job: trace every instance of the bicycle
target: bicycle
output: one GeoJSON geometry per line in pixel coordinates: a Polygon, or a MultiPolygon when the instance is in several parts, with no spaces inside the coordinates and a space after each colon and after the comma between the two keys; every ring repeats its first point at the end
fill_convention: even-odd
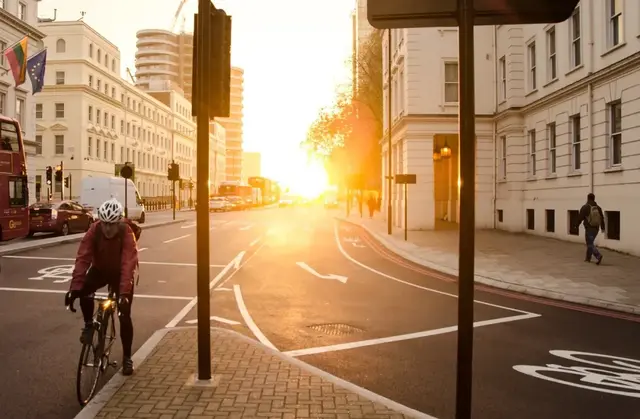
{"type": "MultiPolygon", "coordinates": [[[[93,298],[98,307],[93,318],[91,337],[88,342],[83,343],[78,364],[76,383],[77,396],[80,404],[83,407],[92,399],[96,392],[99,380],[109,366],[117,369],[117,361],[110,361],[111,349],[116,338],[116,333],[114,317],[116,311],[117,303],[114,292],[109,288],[108,294],[106,298],[97,298],[94,294],[93,298]],[[84,395],[82,381],[85,366],[96,371],[96,375],[91,384],[88,394],[84,395]],[[89,362],[91,356],[93,362],[89,362]]],[[[77,310],[70,306],[69,310],[75,313],[77,310]]]]}

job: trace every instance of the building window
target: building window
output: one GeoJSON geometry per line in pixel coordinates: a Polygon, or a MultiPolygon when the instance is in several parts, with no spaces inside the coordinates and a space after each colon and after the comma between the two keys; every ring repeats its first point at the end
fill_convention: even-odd
{"type": "Polygon", "coordinates": [[[536,134],[535,130],[530,130],[528,134],[529,148],[529,173],[532,177],[536,175],[536,134]]]}
{"type": "Polygon", "coordinates": [[[96,138],[96,158],[100,159],[101,145],[101,140],[98,138],[96,138]]]}
{"type": "Polygon", "coordinates": [[[96,111],[96,125],[100,125],[101,121],[101,112],[98,108],[96,111]]]}
{"type": "Polygon", "coordinates": [[[116,121],[115,116],[116,115],[112,115],[111,118],[111,129],[115,130],[116,121]]]}
{"type": "Polygon", "coordinates": [[[445,103],[458,103],[458,63],[451,62],[447,62],[445,65],[445,103]]]}
{"type": "Polygon", "coordinates": [[[545,224],[546,232],[553,233],[555,232],[555,210],[551,209],[547,209],[546,211],[545,209],[545,224]]]}
{"type": "Polygon", "coordinates": [[[104,126],[108,128],[109,124],[109,115],[106,111],[104,115],[104,126]]]}
{"type": "Polygon", "coordinates": [[[581,167],[581,123],[580,114],[572,116],[570,119],[571,139],[571,148],[570,152],[571,158],[571,167],[573,171],[579,171],[581,167]]]}
{"type": "Polygon", "coordinates": [[[616,166],[621,165],[622,161],[622,127],[621,104],[620,100],[609,104],[608,105],[608,114],[609,122],[608,126],[609,130],[609,145],[608,143],[610,166],[616,166]]]}
{"type": "Polygon", "coordinates": [[[57,71],[56,74],[56,85],[64,85],[65,83],[65,72],[59,71],[57,71]]]}
{"type": "Polygon", "coordinates": [[[111,161],[114,162],[115,160],[115,144],[112,143],[111,146],[111,161]]]}
{"type": "Polygon", "coordinates": [[[93,108],[90,104],[90,106],[88,106],[88,120],[91,121],[93,120],[93,108]]]}
{"type": "Polygon", "coordinates": [[[36,113],[36,119],[42,119],[43,117],[43,107],[42,103],[37,103],[35,107],[36,113]]]}
{"type": "Polygon", "coordinates": [[[111,65],[111,69],[114,73],[116,70],[116,60],[114,59],[112,59],[111,65]]]}
{"type": "Polygon", "coordinates": [[[504,211],[501,209],[499,209],[497,210],[498,222],[502,223],[504,220],[504,211]]]}
{"type": "Polygon", "coordinates": [[[97,51],[97,61],[100,62],[101,62],[102,58],[101,50],[99,48],[97,51]]]}
{"type": "Polygon", "coordinates": [[[547,129],[548,143],[549,157],[548,155],[549,161],[549,174],[556,174],[557,164],[557,145],[556,126],[555,122],[547,125],[547,129]]]}
{"type": "Polygon", "coordinates": [[[35,150],[35,154],[38,155],[42,155],[42,144],[43,140],[42,139],[42,135],[36,135],[35,138],[36,145],[35,150]]]}
{"type": "Polygon", "coordinates": [[[27,19],[27,7],[25,3],[20,2],[18,8],[18,18],[21,20],[26,21],[27,19]]]}
{"type": "Polygon", "coordinates": [[[526,212],[526,217],[527,229],[530,230],[535,230],[535,213],[534,209],[527,209],[526,212]]]}
{"type": "Polygon", "coordinates": [[[608,22],[608,45],[610,49],[622,43],[623,35],[622,5],[622,0],[606,0],[607,4],[608,22]]]}
{"type": "Polygon", "coordinates": [[[93,85],[93,76],[91,75],[89,75],[89,79],[88,83],[89,87],[91,87],[92,89],[93,85]]]}
{"type": "Polygon", "coordinates": [[[123,164],[125,160],[124,159],[124,148],[122,145],[120,148],[120,160],[123,164]]]}
{"type": "Polygon", "coordinates": [[[547,74],[549,82],[557,79],[557,66],[556,43],[556,35],[555,26],[547,31],[547,43],[548,65],[547,74]]]}
{"type": "Polygon", "coordinates": [[[503,136],[499,139],[501,140],[500,149],[501,156],[500,167],[500,176],[504,179],[506,179],[507,175],[507,136],[503,136]]]}
{"type": "Polygon", "coordinates": [[[109,87],[108,83],[105,83],[104,90],[104,94],[107,95],[109,94],[109,87]]]}
{"type": "Polygon", "coordinates": [[[58,155],[63,155],[64,153],[64,135],[55,135],[55,154],[58,155]]]}
{"type": "Polygon", "coordinates": [[[109,158],[107,156],[108,152],[108,144],[106,140],[104,142],[103,155],[103,159],[106,160],[109,158]]]}
{"type": "Polygon", "coordinates": [[[92,151],[93,145],[93,139],[92,137],[88,137],[87,148],[87,153],[88,157],[93,157],[92,151]]]}
{"type": "Polygon", "coordinates": [[[93,45],[91,42],[89,45],[89,57],[92,58],[93,58],[93,45]]]}
{"type": "Polygon", "coordinates": [[[101,91],[101,81],[99,78],[97,81],[97,90],[100,91],[101,91]]]}
{"type": "Polygon", "coordinates": [[[21,126],[25,126],[25,107],[26,99],[22,98],[16,98],[15,118],[20,122],[21,126]]]}
{"type": "Polygon", "coordinates": [[[64,39],[58,39],[56,43],[56,53],[65,53],[66,51],[66,43],[64,39]]]}
{"type": "Polygon", "coordinates": [[[578,236],[579,234],[581,219],[580,221],[579,211],[577,210],[569,210],[568,213],[568,234],[571,235],[578,236]]]}
{"type": "Polygon", "coordinates": [[[581,32],[581,18],[580,9],[581,8],[577,7],[569,20],[569,26],[571,45],[570,57],[571,61],[571,67],[576,68],[582,64],[582,55],[581,32]]]}
{"type": "Polygon", "coordinates": [[[499,90],[500,88],[500,97],[502,100],[506,100],[507,81],[506,68],[506,57],[503,56],[499,61],[499,69],[500,85],[499,90]]]}
{"type": "Polygon", "coordinates": [[[0,91],[0,114],[5,114],[6,110],[7,98],[7,93],[2,91],[0,91]]]}
{"type": "Polygon", "coordinates": [[[537,89],[537,78],[536,55],[536,46],[534,41],[528,45],[527,50],[528,63],[529,85],[529,90],[533,91],[537,89]]]}
{"type": "Polygon", "coordinates": [[[124,134],[124,120],[121,120],[120,123],[120,130],[121,134],[124,134]]]}
{"type": "MultiPolygon", "coordinates": [[[[7,43],[3,41],[0,41],[0,51],[5,51],[7,48],[7,43]]],[[[4,66],[5,64],[5,58],[4,54],[0,54],[0,66],[4,66]]],[[[4,0],[0,0],[0,2],[2,1],[4,0]]],[[[3,8],[3,6],[0,6],[1,7],[3,8]]]]}
{"type": "Polygon", "coordinates": [[[621,219],[619,211],[605,211],[606,227],[606,233],[607,239],[612,240],[620,240],[621,224],[621,219]]]}
{"type": "Polygon", "coordinates": [[[64,103],[56,103],[55,106],[55,116],[57,119],[64,118],[65,116],[65,110],[64,103]]]}
{"type": "Polygon", "coordinates": [[[111,92],[111,97],[115,99],[116,95],[116,91],[115,87],[112,87],[111,92]]]}

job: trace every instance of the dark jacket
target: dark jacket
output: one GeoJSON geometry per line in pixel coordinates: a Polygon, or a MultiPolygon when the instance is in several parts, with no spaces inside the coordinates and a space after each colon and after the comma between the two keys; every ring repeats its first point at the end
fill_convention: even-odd
{"type": "Polygon", "coordinates": [[[591,226],[588,222],[588,217],[590,213],[591,206],[596,206],[600,214],[601,220],[601,224],[600,229],[605,230],[605,220],[603,212],[600,206],[594,201],[588,201],[580,210],[580,222],[584,225],[585,229],[596,229],[597,227],[591,226]]]}
{"type": "Polygon", "coordinates": [[[120,294],[131,294],[138,262],[138,254],[135,236],[129,225],[125,222],[125,233],[122,238],[122,248],[120,253],[120,246],[119,233],[111,239],[104,237],[95,244],[95,235],[99,234],[96,229],[101,228],[100,222],[95,222],[91,226],[80,243],[71,280],[70,290],[82,290],[89,267],[93,267],[99,271],[119,277],[120,283],[120,294]]]}

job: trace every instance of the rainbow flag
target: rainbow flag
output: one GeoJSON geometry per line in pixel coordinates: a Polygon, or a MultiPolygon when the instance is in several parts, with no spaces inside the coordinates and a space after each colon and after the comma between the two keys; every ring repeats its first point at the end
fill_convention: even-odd
{"type": "Polygon", "coordinates": [[[5,50],[4,54],[9,61],[10,67],[17,87],[18,86],[26,82],[27,55],[28,37],[25,36],[22,40],[5,50]]]}

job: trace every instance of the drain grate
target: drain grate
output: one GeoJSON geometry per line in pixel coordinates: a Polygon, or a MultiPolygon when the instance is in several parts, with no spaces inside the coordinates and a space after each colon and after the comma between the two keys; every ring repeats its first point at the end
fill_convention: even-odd
{"type": "Polygon", "coordinates": [[[364,330],[357,327],[346,324],[336,323],[330,323],[328,324],[322,324],[307,326],[311,329],[316,331],[321,332],[327,335],[337,336],[342,335],[349,335],[364,332],[364,330]]]}

